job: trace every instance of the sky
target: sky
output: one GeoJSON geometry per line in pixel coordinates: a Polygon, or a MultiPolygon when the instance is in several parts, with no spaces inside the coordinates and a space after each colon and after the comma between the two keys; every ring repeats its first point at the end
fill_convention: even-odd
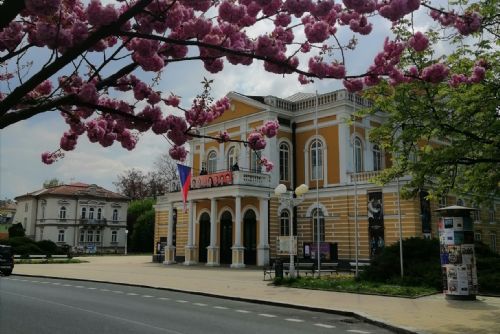
{"type": "MultiPolygon", "coordinates": [[[[107,148],[88,142],[86,135],[80,137],[76,149],[66,153],[65,158],[50,165],[46,165],[41,162],[41,152],[57,150],[61,135],[67,130],[67,126],[57,111],[42,114],[0,130],[0,199],[11,198],[40,189],[44,181],[55,178],[67,183],[78,182],[93,183],[116,192],[115,182],[118,176],[127,170],[133,168],[147,172],[151,170],[156,159],[168,151],[169,144],[165,139],[150,132],[142,135],[136,148],[131,152],[123,149],[119,143],[107,148]]],[[[264,70],[262,62],[256,61],[250,66],[232,66],[226,60],[224,70],[216,75],[205,71],[201,62],[170,64],[165,68],[160,84],[154,89],[162,91],[165,97],[172,92],[182,97],[182,106],[188,107],[193,98],[200,92],[202,87],[200,83],[204,77],[214,80],[212,94],[217,100],[233,90],[246,95],[272,95],[280,97],[286,97],[298,92],[323,93],[342,88],[342,84],[337,80],[317,81],[313,84],[303,86],[299,83],[295,74],[284,76],[269,73],[264,70]]],[[[374,24],[374,31],[367,37],[358,36],[359,42],[357,49],[346,58],[349,74],[362,73],[372,62],[374,57],[382,48],[383,41],[389,31],[390,23],[378,19],[374,24]]],[[[349,31],[339,33],[339,38],[345,40],[351,38],[353,33],[349,31]]],[[[34,58],[46,56],[46,52],[39,49],[33,56],[34,58]]],[[[265,23],[262,23],[252,31],[256,33],[265,29],[265,23]]]]}

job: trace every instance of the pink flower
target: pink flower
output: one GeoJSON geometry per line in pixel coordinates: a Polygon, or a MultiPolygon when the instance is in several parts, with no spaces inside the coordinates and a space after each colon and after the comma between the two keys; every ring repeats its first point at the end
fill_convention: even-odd
{"type": "Polygon", "coordinates": [[[350,79],[348,80],[343,80],[343,84],[346,89],[351,93],[361,91],[363,88],[363,80],[361,79],[350,79]]]}
{"type": "Polygon", "coordinates": [[[247,138],[247,141],[250,148],[257,151],[260,150],[264,149],[266,146],[266,142],[262,133],[258,132],[251,132],[247,138]]]}
{"type": "Polygon", "coordinates": [[[180,102],[180,98],[177,96],[173,94],[171,94],[168,98],[163,100],[167,106],[168,105],[169,105],[173,107],[178,107],[178,106],[180,102]]]}
{"type": "Polygon", "coordinates": [[[89,82],[82,85],[79,91],[78,95],[81,100],[85,102],[94,104],[97,103],[98,99],[98,94],[94,83],[89,82]]]}
{"type": "Polygon", "coordinates": [[[424,34],[420,32],[416,32],[409,40],[409,44],[415,51],[420,52],[426,50],[429,44],[429,40],[428,39],[424,34]]]}
{"type": "Polygon", "coordinates": [[[39,94],[43,95],[47,95],[51,93],[52,89],[52,85],[51,81],[47,80],[45,80],[38,86],[37,86],[36,90],[39,94]]]}
{"type": "Polygon", "coordinates": [[[217,141],[221,143],[226,142],[228,142],[230,140],[230,136],[228,132],[224,131],[223,132],[221,131],[218,136],[218,137],[217,141]]]}
{"type": "Polygon", "coordinates": [[[71,131],[67,132],[66,131],[60,141],[60,148],[66,151],[70,151],[74,149],[76,147],[77,141],[78,136],[74,133],[71,131]]]}
{"type": "Polygon", "coordinates": [[[438,83],[443,81],[448,75],[449,74],[449,70],[445,65],[440,63],[436,63],[427,67],[422,70],[422,79],[428,82],[434,83],[438,83]]]}
{"type": "Polygon", "coordinates": [[[261,133],[265,136],[269,138],[271,138],[277,135],[279,127],[279,122],[276,120],[268,120],[270,121],[266,121],[263,126],[259,129],[261,133]]]}
{"type": "Polygon", "coordinates": [[[25,0],[25,5],[27,10],[33,15],[47,16],[55,14],[58,10],[61,4],[61,0],[25,0]]]}
{"type": "Polygon", "coordinates": [[[265,167],[266,172],[271,172],[274,166],[274,165],[268,158],[264,157],[263,156],[260,160],[260,164],[265,167]]]}
{"type": "Polygon", "coordinates": [[[187,156],[187,152],[185,148],[182,146],[174,146],[169,149],[169,155],[170,155],[172,159],[176,160],[181,161],[181,162],[185,160],[187,156]]]}

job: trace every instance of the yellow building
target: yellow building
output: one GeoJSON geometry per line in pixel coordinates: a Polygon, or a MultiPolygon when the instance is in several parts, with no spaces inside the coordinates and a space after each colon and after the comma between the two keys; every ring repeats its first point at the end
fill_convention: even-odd
{"type": "MultiPolygon", "coordinates": [[[[367,100],[342,90],[319,95],[299,93],[284,99],[272,96],[248,96],[232,92],[228,94],[232,106],[222,116],[200,131],[202,135],[214,136],[223,131],[229,132],[231,139],[245,140],[250,132],[269,120],[278,120],[280,124],[279,134],[268,141],[266,148],[260,154],[276,164],[271,173],[265,173],[258,162],[259,158],[243,144],[231,142],[221,143],[208,139],[194,139],[190,141],[190,160],[193,176],[186,209],[184,209],[178,183],[172,184],[171,192],[159,198],[156,207],[155,252],[165,251],[165,264],[181,262],[187,265],[205,262],[208,266],[228,265],[239,268],[249,265],[266,265],[272,257],[280,256],[280,245],[285,244],[292,224],[299,257],[314,257],[315,242],[321,242],[321,251],[329,259],[355,260],[367,261],[382,248],[399,240],[401,226],[403,239],[414,236],[437,237],[436,210],[441,204],[427,201],[423,192],[419,199],[399,200],[397,184],[391,183],[382,187],[371,183],[370,179],[390,164],[391,159],[376,145],[369,141],[369,130],[383,123],[383,114],[354,118],[352,113],[370,104],[367,100]],[[309,190],[293,212],[274,193],[275,187],[281,183],[291,190],[301,184],[309,185],[309,190]],[[202,169],[206,169],[207,175],[199,175],[202,169]],[[294,223],[289,221],[293,213],[294,223]]],[[[496,244],[496,223],[493,228],[487,227],[488,243],[496,244]]],[[[455,204],[457,199],[448,197],[448,204],[455,204]]],[[[400,184],[408,181],[402,177],[400,184]]]]}

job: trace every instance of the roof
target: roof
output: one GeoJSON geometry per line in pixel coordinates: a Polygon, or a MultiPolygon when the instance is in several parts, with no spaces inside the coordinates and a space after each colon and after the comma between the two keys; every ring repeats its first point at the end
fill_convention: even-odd
{"type": "Polygon", "coordinates": [[[79,182],[76,183],[60,185],[39,190],[16,197],[17,198],[28,197],[32,196],[37,197],[54,195],[59,196],[72,196],[105,198],[109,199],[122,200],[128,200],[128,197],[122,195],[108,190],[99,186],[92,184],[91,185],[79,182]]]}
{"type": "Polygon", "coordinates": [[[309,98],[313,97],[317,94],[311,93],[305,93],[299,92],[283,99],[293,102],[294,102],[309,98]]]}

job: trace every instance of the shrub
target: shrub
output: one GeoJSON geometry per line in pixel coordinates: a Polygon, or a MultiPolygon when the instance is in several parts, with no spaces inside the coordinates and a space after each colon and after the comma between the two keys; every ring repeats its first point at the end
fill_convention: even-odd
{"type": "Polygon", "coordinates": [[[42,241],[38,241],[36,244],[41,250],[43,254],[50,255],[57,254],[59,251],[57,244],[52,241],[48,240],[40,240],[42,241]]]}
{"type": "Polygon", "coordinates": [[[25,257],[29,255],[36,254],[41,254],[43,253],[41,249],[34,243],[27,243],[25,244],[20,244],[15,247],[14,248],[14,253],[17,255],[21,255],[21,257],[25,257]]]}

